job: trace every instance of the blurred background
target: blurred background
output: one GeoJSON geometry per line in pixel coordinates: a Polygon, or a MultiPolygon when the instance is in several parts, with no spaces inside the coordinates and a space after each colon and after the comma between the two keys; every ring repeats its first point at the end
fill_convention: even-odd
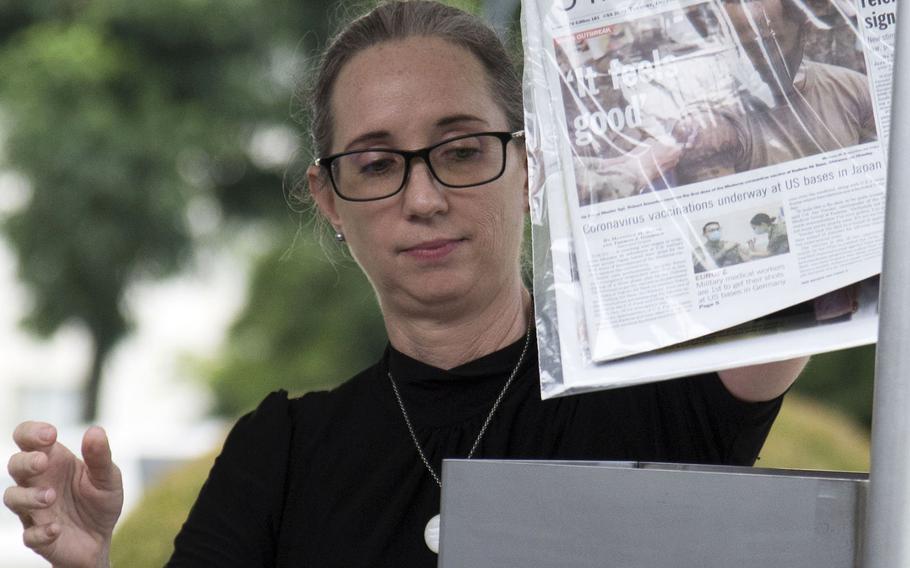
{"type": "MultiPolygon", "coordinates": [[[[285,388],[294,395],[334,385],[376,360],[386,341],[376,305],[365,279],[340,249],[322,239],[306,208],[291,193],[311,156],[305,135],[306,113],[297,95],[316,56],[336,25],[370,6],[325,0],[155,0],[0,0],[0,452],[4,461],[15,451],[9,435],[20,420],[39,419],[59,425],[61,441],[75,448],[87,423],[106,427],[127,486],[124,519],[115,535],[114,565],[161,566],[230,424],[274,389],[285,388]]],[[[786,403],[758,466],[866,471],[874,349],[866,347],[816,357],[786,403]]],[[[20,522],[4,507],[0,513],[0,568],[47,566],[21,544],[20,522]]],[[[449,3],[484,15],[517,40],[517,1],[467,0],[449,3]]],[[[4,468],[0,476],[2,488],[12,484],[4,468]]]]}

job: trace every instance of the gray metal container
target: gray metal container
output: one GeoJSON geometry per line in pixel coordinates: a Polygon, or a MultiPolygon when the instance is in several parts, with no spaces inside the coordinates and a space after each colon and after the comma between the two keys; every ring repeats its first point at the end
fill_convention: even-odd
{"type": "Polygon", "coordinates": [[[814,472],[731,467],[619,462],[540,462],[481,460],[447,460],[443,465],[440,568],[553,568],[854,568],[860,565],[864,510],[868,482],[865,474],[814,472]]]}

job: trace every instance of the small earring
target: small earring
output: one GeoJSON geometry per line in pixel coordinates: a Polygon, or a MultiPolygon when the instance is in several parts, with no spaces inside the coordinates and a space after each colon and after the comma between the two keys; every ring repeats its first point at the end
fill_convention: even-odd
{"type": "Polygon", "coordinates": [[[339,231],[336,231],[334,237],[337,242],[345,242],[346,240],[344,234],[339,231]]]}

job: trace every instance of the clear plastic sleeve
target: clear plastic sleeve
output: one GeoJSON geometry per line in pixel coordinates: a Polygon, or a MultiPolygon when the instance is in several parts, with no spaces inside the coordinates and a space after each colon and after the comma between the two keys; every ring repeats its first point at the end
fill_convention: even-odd
{"type": "Polygon", "coordinates": [[[877,330],[877,275],[880,268],[895,3],[853,4],[843,0],[715,0],[679,1],[523,0],[524,90],[534,264],[534,288],[543,398],[767,362],[874,342],[877,330]]]}

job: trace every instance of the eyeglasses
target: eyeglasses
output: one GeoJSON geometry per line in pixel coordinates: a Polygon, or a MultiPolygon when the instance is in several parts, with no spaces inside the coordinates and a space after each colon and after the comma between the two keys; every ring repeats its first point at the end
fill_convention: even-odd
{"type": "Polygon", "coordinates": [[[368,149],[340,153],[316,159],[315,165],[326,168],[336,194],[343,199],[351,201],[371,201],[390,197],[402,191],[409,177],[412,160],[417,157],[421,158],[434,178],[444,186],[452,188],[464,188],[486,184],[499,178],[505,170],[508,141],[524,138],[524,131],[511,132],[487,132],[463,135],[448,139],[422,149],[411,151],[391,149],[368,149]]]}

